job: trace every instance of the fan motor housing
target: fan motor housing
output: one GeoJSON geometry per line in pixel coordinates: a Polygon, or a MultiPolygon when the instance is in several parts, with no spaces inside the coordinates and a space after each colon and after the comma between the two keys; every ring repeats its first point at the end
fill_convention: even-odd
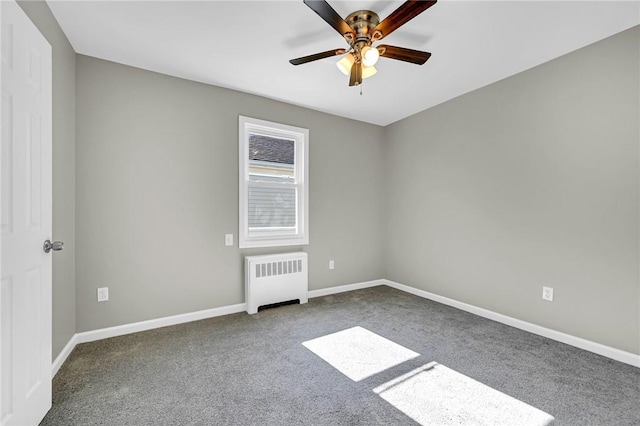
{"type": "Polygon", "coordinates": [[[370,32],[379,24],[379,16],[374,12],[367,10],[361,10],[351,13],[345,20],[347,23],[354,31],[356,35],[355,37],[355,41],[368,41],[372,38],[370,32]]]}

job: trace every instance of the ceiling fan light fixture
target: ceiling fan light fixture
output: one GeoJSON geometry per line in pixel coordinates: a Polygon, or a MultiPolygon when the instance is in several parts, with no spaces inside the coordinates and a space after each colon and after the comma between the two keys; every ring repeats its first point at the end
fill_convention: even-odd
{"type": "Polygon", "coordinates": [[[430,7],[436,4],[437,0],[406,0],[388,16],[381,21],[375,12],[368,10],[360,10],[352,13],[344,19],[333,9],[326,0],[303,0],[305,4],[341,35],[349,45],[348,49],[334,49],[290,60],[291,65],[299,65],[333,56],[344,55],[336,64],[339,70],[349,77],[349,87],[361,85],[363,79],[374,75],[378,72],[374,66],[377,62],[380,56],[390,59],[421,65],[430,57],[430,53],[401,47],[386,45],[375,46],[371,45],[380,41],[430,7]]]}
{"type": "Polygon", "coordinates": [[[336,63],[337,66],[340,71],[344,74],[348,76],[355,61],[355,58],[353,54],[349,53],[336,63]]]}
{"type": "Polygon", "coordinates": [[[365,79],[370,77],[376,74],[377,73],[377,69],[373,66],[363,66],[362,69],[362,78],[365,79]]]}
{"type": "Polygon", "coordinates": [[[374,66],[377,62],[379,58],[379,52],[376,48],[369,46],[365,46],[361,51],[362,61],[363,65],[369,67],[374,66]]]}

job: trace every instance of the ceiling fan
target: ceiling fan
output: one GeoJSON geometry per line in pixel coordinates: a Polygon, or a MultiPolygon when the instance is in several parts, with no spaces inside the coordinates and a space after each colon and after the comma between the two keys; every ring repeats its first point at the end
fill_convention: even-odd
{"type": "Polygon", "coordinates": [[[345,20],[324,0],[304,0],[304,3],[343,36],[350,47],[346,49],[340,48],[290,60],[291,64],[298,65],[333,56],[345,55],[336,65],[345,75],[349,75],[349,86],[357,86],[361,84],[363,79],[372,76],[377,72],[374,66],[380,56],[421,65],[429,59],[431,53],[405,48],[387,45],[379,45],[374,48],[373,43],[379,41],[433,5],[437,0],[428,1],[410,0],[404,3],[381,22],[376,13],[368,10],[362,10],[351,13],[345,20]]]}

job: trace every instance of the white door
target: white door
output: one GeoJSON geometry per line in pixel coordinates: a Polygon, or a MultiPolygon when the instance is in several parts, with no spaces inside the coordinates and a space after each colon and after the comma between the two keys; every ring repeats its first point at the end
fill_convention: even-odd
{"type": "Polygon", "coordinates": [[[51,407],[52,277],[52,254],[43,252],[43,242],[52,236],[52,179],[51,174],[52,148],[51,47],[15,1],[2,1],[1,5],[1,92],[0,209],[0,285],[0,378],[1,384],[0,425],[37,425],[51,407]]]}

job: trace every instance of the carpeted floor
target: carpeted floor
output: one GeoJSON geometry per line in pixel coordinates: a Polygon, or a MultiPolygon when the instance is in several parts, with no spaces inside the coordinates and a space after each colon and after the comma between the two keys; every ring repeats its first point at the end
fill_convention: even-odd
{"type": "Polygon", "coordinates": [[[57,374],[53,383],[53,407],[40,425],[392,425],[439,424],[513,424],[513,411],[525,407],[520,424],[587,425],[640,425],[640,369],[430,301],[387,287],[378,287],[312,299],[308,304],[284,306],[250,315],[241,313],[78,345],[57,374]],[[351,379],[344,371],[356,362],[364,365],[351,379]],[[376,357],[391,358],[390,364],[372,370],[376,357]],[[359,355],[351,362],[343,361],[352,348],[359,355]],[[405,357],[393,364],[393,357],[396,352],[405,357]]]}

